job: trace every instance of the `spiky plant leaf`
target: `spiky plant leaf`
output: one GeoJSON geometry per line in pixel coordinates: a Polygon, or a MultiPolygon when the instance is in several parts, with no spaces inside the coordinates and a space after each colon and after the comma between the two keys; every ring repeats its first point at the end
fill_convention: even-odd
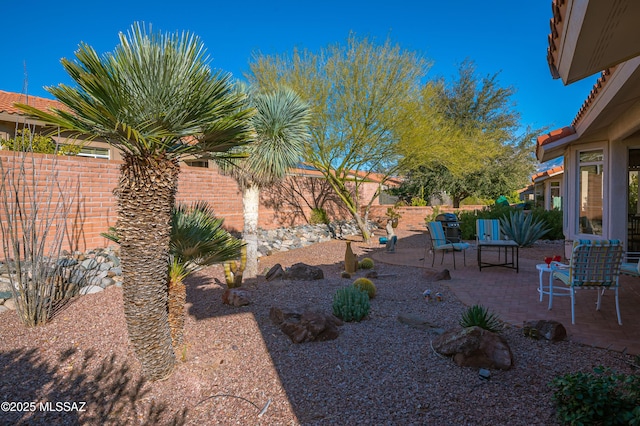
{"type": "Polygon", "coordinates": [[[469,308],[463,313],[459,323],[464,328],[476,326],[492,332],[498,332],[502,329],[502,324],[497,315],[488,311],[488,309],[480,305],[474,305],[469,308]]]}
{"type": "Polygon", "coordinates": [[[526,214],[521,210],[509,212],[509,217],[504,217],[500,218],[501,227],[505,235],[515,242],[521,247],[531,246],[535,242],[551,230],[542,219],[534,219],[532,214],[526,214]]]}

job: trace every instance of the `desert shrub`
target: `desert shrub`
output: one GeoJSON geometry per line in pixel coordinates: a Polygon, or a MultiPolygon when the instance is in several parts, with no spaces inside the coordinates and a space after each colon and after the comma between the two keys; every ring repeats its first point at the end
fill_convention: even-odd
{"type": "Polygon", "coordinates": [[[339,288],[334,295],[333,300],[333,314],[338,317],[347,322],[354,321],[361,321],[369,312],[370,306],[368,293],[353,286],[339,288]]]}
{"type": "Polygon", "coordinates": [[[463,313],[459,323],[464,328],[476,326],[492,332],[498,332],[502,328],[502,324],[497,315],[488,311],[488,309],[480,305],[475,305],[470,307],[463,313]]]}
{"type": "Polygon", "coordinates": [[[462,234],[462,239],[470,240],[471,239],[475,239],[476,227],[476,219],[498,219],[507,215],[513,208],[509,206],[494,204],[483,208],[480,210],[459,212],[458,218],[459,216],[460,227],[462,234]]]}
{"type": "Polygon", "coordinates": [[[440,206],[437,205],[432,207],[432,213],[426,216],[425,218],[425,222],[427,225],[427,223],[435,221],[435,219],[440,213],[440,206]]]}
{"type": "MultiPolygon", "coordinates": [[[[510,206],[496,205],[487,206],[480,210],[470,211],[462,211],[458,213],[462,238],[466,240],[475,239],[476,223],[476,219],[501,219],[508,218],[511,212],[523,211],[510,206]]],[[[549,211],[539,208],[533,210],[528,214],[532,216],[534,222],[543,221],[549,230],[543,237],[554,240],[559,239],[564,239],[563,230],[563,220],[562,211],[558,210],[553,210],[549,211]]]]}
{"type": "Polygon", "coordinates": [[[323,208],[317,208],[319,207],[311,209],[311,214],[309,220],[310,224],[316,225],[317,224],[326,224],[330,223],[329,217],[327,213],[323,208]]]}
{"type": "Polygon", "coordinates": [[[541,218],[534,218],[532,213],[525,214],[523,210],[510,211],[508,216],[500,218],[500,224],[505,235],[515,242],[521,247],[530,246],[547,233],[549,229],[541,218]]]}
{"type": "Polygon", "coordinates": [[[564,239],[563,226],[563,212],[560,210],[547,210],[540,208],[535,208],[531,213],[535,219],[543,220],[549,230],[544,237],[551,240],[560,240],[564,239]]]}
{"type": "Polygon", "coordinates": [[[371,269],[373,268],[375,264],[373,260],[373,259],[366,257],[368,258],[363,258],[359,263],[359,268],[362,269],[371,269]]]}
{"type": "Polygon", "coordinates": [[[376,295],[376,291],[377,291],[376,287],[372,281],[366,278],[359,278],[354,281],[352,285],[362,291],[366,291],[370,299],[373,299],[376,295]]]}
{"type": "Polygon", "coordinates": [[[549,385],[554,389],[553,398],[556,405],[556,412],[559,420],[564,423],[574,425],[619,425],[623,424],[636,425],[640,424],[640,376],[619,374],[601,366],[594,368],[593,373],[570,373],[554,378],[549,385]]]}

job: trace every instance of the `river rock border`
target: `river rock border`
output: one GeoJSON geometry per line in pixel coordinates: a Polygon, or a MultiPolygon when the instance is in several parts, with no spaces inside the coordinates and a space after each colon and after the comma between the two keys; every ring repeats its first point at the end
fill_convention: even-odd
{"type": "MultiPolygon", "coordinates": [[[[122,286],[122,270],[120,266],[119,252],[117,247],[111,246],[106,248],[93,249],[86,252],[63,253],[57,264],[63,268],[63,276],[70,282],[80,286],[78,294],[82,295],[100,292],[112,285],[122,286]]],[[[258,229],[258,257],[267,256],[273,253],[291,250],[334,239],[345,239],[346,237],[360,234],[355,221],[333,221],[329,224],[307,225],[269,230],[258,229]]],[[[15,310],[9,275],[11,269],[10,265],[0,262],[0,313],[9,310],[15,310]]],[[[370,232],[379,228],[375,222],[369,222],[368,227],[370,232]]]]}

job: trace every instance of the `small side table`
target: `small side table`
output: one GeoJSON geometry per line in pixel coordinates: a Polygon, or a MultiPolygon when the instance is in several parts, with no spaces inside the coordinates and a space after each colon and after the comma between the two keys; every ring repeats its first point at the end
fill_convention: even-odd
{"type": "Polygon", "coordinates": [[[563,288],[557,286],[556,291],[554,294],[553,281],[553,271],[551,267],[545,263],[541,264],[537,264],[536,268],[539,272],[539,284],[540,302],[542,302],[544,294],[549,294],[549,299],[548,310],[552,309],[553,300],[553,296],[570,296],[570,293],[558,293],[557,290],[566,290],[563,288]],[[549,275],[548,282],[548,286],[545,287],[543,283],[543,275],[546,271],[549,275]]]}

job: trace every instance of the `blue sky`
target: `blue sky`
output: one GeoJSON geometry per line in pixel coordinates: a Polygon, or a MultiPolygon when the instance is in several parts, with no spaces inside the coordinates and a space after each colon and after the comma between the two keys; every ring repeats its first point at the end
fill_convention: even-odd
{"type": "Polygon", "coordinates": [[[289,53],[296,47],[316,51],[331,44],[344,43],[350,32],[382,42],[388,37],[404,48],[416,51],[434,63],[428,76],[450,79],[456,78],[458,65],[467,58],[475,61],[479,75],[498,74],[501,86],[513,86],[517,91],[514,100],[522,118],[522,126],[557,128],[570,124],[595,82],[594,76],[568,86],[551,78],[546,61],[547,38],[551,13],[551,0],[518,1],[483,1],[461,0],[454,2],[426,0],[402,1],[327,0],[311,2],[302,0],[221,2],[216,0],[183,2],[120,0],[106,2],[33,0],[29,3],[10,1],[3,4],[3,60],[0,69],[0,90],[23,93],[26,66],[29,95],[51,97],[42,87],[70,82],[59,61],[61,57],[71,58],[79,43],[86,42],[100,52],[111,51],[118,43],[118,33],[129,29],[133,21],[143,21],[164,32],[190,30],[202,38],[212,59],[212,67],[230,72],[239,77],[246,71],[253,52],[268,54],[289,53]]]}

